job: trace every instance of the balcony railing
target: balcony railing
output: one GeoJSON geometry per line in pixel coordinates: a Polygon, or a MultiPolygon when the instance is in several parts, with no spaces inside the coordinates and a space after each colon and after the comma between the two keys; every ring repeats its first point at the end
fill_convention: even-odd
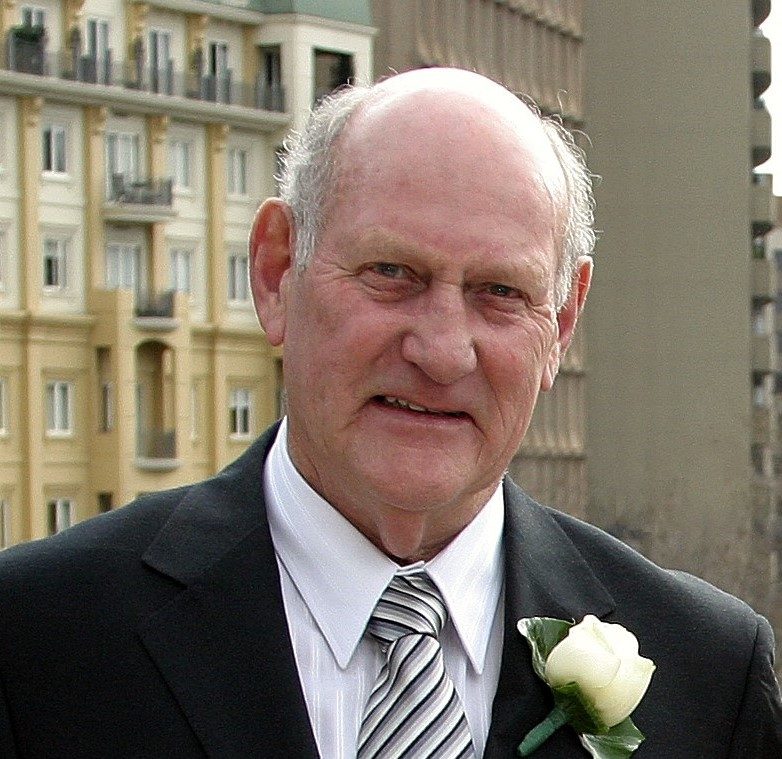
{"type": "Polygon", "coordinates": [[[200,77],[199,87],[196,94],[198,99],[219,103],[229,104],[233,102],[232,95],[232,71],[228,70],[223,76],[207,75],[200,77]]]}
{"type": "Polygon", "coordinates": [[[281,84],[268,84],[264,76],[260,75],[256,78],[255,101],[255,107],[269,111],[284,112],[285,108],[285,103],[284,90],[281,84]]]}
{"type": "Polygon", "coordinates": [[[108,201],[115,203],[151,206],[171,206],[173,201],[172,184],[172,179],[153,179],[137,181],[131,181],[123,174],[114,174],[111,178],[111,183],[108,201]]]}
{"type": "Polygon", "coordinates": [[[223,104],[277,112],[285,112],[285,91],[280,83],[267,83],[263,75],[258,76],[255,82],[246,82],[235,78],[231,70],[220,76],[174,70],[174,60],[169,60],[156,67],[151,67],[141,60],[132,58],[122,61],[115,61],[111,49],[101,58],[80,54],[77,47],[73,52],[64,51],[48,52],[46,31],[41,27],[14,27],[7,36],[7,68],[17,72],[97,84],[120,86],[130,89],[223,104]]]}
{"type": "Polygon", "coordinates": [[[175,292],[170,290],[155,296],[153,295],[140,295],[136,297],[135,313],[136,317],[143,318],[164,318],[169,319],[174,317],[175,292]]]}
{"type": "Polygon", "coordinates": [[[176,458],[176,437],[175,430],[165,430],[147,429],[137,431],[137,447],[136,454],[138,458],[147,459],[163,459],[170,460],[176,458]]]}
{"type": "Polygon", "coordinates": [[[46,63],[46,49],[47,37],[45,28],[41,26],[17,26],[10,29],[7,36],[7,56],[8,68],[14,71],[39,75],[44,75],[48,74],[46,63]]]}

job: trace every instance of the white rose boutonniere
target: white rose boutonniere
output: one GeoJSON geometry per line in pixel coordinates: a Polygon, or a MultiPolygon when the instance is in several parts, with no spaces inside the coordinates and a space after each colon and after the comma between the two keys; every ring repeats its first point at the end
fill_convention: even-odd
{"type": "Polygon", "coordinates": [[[645,738],[629,718],[644,696],[656,666],[652,661],[639,655],[638,642],[634,635],[620,625],[605,623],[588,614],[580,624],[560,620],[540,617],[521,619],[517,627],[531,647],[535,672],[551,687],[556,705],[547,719],[530,732],[519,747],[519,756],[529,756],[557,729],[568,723],[578,732],[581,742],[594,759],[617,759],[631,756],[645,738]]]}

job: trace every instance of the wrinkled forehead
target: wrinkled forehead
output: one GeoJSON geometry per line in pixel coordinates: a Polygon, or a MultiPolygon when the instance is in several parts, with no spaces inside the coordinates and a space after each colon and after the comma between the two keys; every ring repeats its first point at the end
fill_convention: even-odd
{"type": "Polygon", "coordinates": [[[450,190],[475,193],[477,180],[509,183],[509,191],[526,184],[534,186],[550,200],[553,227],[559,228],[564,220],[565,180],[561,164],[539,117],[521,100],[500,85],[471,72],[442,69],[426,69],[394,76],[377,86],[368,100],[353,114],[337,144],[336,163],[338,182],[358,177],[391,175],[402,170],[410,182],[432,183],[447,182],[450,190]]]}

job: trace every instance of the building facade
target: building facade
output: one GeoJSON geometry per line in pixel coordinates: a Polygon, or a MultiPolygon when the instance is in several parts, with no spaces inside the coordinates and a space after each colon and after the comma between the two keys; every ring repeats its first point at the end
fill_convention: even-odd
{"type": "MultiPolygon", "coordinates": [[[[559,114],[567,127],[577,129],[583,124],[583,0],[373,0],[374,23],[378,30],[374,49],[375,71],[378,76],[422,66],[451,66],[474,70],[500,82],[512,90],[532,98],[544,113],[559,114]]],[[[553,391],[542,394],[523,444],[509,467],[511,474],[537,499],[579,516],[586,515],[587,483],[585,452],[585,423],[584,329],[580,327],[563,363],[553,391]]]]}
{"type": "Polygon", "coordinates": [[[8,2],[0,10],[0,34],[6,42],[0,62],[0,547],[49,534],[147,492],[207,477],[236,456],[279,412],[281,362],[260,333],[252,308],[247,275],[247,236],[259,200],[274,193],[277,155],[287,130],[301,122],[313,100],[351,76],[372,78],[372,30],[368,5],[362,2],[153,0],[149,3],[118,0],[38,0],[33,4],[8,2]]]}
{"type": "Polygon", "coordinates": [[[752,171],[770,156],[770,121],[760,96],[770,83],[770,44],[757,29],[771,9],[769,0],[734,0],[703,6],[671,0],[650,4],[603,0],[585,5],[586,64],[585,115],[592,146],[588,151],[592,170],[601,176],[597,189],[597,225],[603,231],[596,258],[596,276],[586,314],[590,343],[588,398],[589,518],[634,543],[660,563],[690,570],[747,599],[779,623],[778,546],[773,537],[779,501],[774,462],[778,444],[775,379],[778,364],[774,325],[775,269],[765,239],[775,221],[770,179],[752,171]]]}

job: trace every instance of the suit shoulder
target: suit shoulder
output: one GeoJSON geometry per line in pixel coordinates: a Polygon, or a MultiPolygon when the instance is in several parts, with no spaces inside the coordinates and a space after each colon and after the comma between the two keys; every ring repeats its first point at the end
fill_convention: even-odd
{"type": "Polygon", "coordinates": [[[190,489],[188,486],[143,496],[125,506],[86,520],[58,534],[10,547],[0,553],[0,586],[28,582],[34,577],[62,573],[96,562],[105,561],[115,562],[125,557],[140,555],[190,489]]]}
{"type": "Polygon", "coordinates": [[[728,636],[738,636],[748,643],[754,640],[764,620],[750,606],[740,599],[700,578],[681,570],[663,568],[630,546],[599,528],[569,515],[543,506],[559,525],[588,562],[596,576],[620,605],[647,610],[659,618],[681,621],[693,630],[701,628],[712,636],[715,630],[722,630],[728,636]]]}

